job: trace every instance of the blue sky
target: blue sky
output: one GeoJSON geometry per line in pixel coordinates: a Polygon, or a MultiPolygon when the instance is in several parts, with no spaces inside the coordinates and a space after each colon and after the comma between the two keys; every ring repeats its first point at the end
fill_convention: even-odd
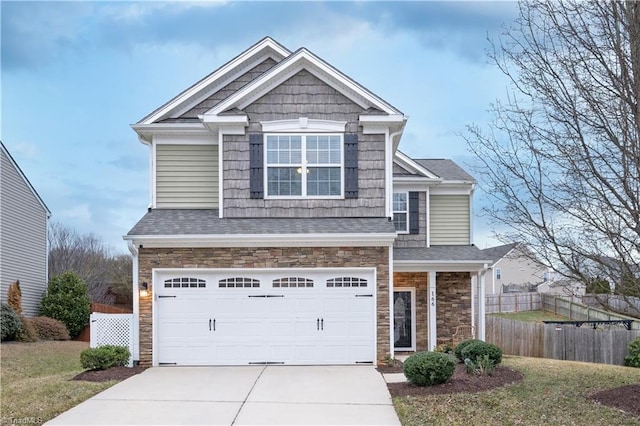
{"type": "MultiPolygon", "coordinates": [[[[460,134],[468,123],[487,123],[489,104],[506,95],[507,80],[486,60],[487,36],[494,38],[517,16],[517,5],[512,2],[193,2],[0,2],[1,21],[1,139],[52,211],[54,219],[85,233],[93,232],[118,251],[127,250],[122,238],[145,212],[148,202],[148,151],[129,126],[266,35],[272,37],[291,50],[304,46],[410,116],[400,148],[415,158],[451,158],[466,168],[473,161],[460,134]]],[[[482,248],[496,243],[482,217],[475,217],[475,243],[482,248]]],[[[477,214],[484,200],[481,191],[476,192],[475,202],[477,214]]]]}

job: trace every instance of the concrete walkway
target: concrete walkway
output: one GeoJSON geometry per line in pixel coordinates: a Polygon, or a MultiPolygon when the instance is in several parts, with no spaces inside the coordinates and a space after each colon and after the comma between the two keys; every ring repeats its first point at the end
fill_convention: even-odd
{"type": "Polygon", "coordinates": [[[46,423],[52,425],[96,425],[100,424],[161,425],[400,425],[383,377],[372,366],[241,366],[237,367],[169,367],[151,368],[112,387],[46,423]]]}

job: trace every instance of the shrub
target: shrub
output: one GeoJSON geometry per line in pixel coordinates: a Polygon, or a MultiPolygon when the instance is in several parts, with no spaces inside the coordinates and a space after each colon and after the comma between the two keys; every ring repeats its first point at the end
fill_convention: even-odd
{"type": "Polygon", "coordinates": [[[68,271],[61,274],[54,276],[50,281],[46,292],[42,299],[40,309],[40,315],[47,316],[62,321],[65,325],[71,337],[77,337],[84,327],[89,322],[90,308],[90,302],[87,292],[87,287],[83,280],[74,272],[68,271]]]}
{"type": "Polygon", "coordinates": [[[478,341],[467,345],[462,349],[461,354],[463,359],[470,359],[474,361],[487,355],[492,362],[496,365],[501,363],[502,357],[502,350],[497,346],[493,344],[480,341],[478,341]]]}
{"type": "Polygon", "coordinates": [[[436,345],[435,351],[452,355],[456,355],[454,353],[454,348],[452,344],[450,343],[443,343],[437,346],[436,345]]]}
{"type": "Polygon", "coordinates": [[[123,346],[106,345],[94,348],[87,349],[81,352],[80,357],[82,367],[86,369],[99,370],[104,370],[112,367],[123,366],[127,365],[130,355],[129,349],[123,346]]]}
{"type": "Polygon", "coordinates": [[[18,279],[15,282],[8,287],[7,294],[7,302],[13,309],[18,315],[22,315],[22,298],[21,291],[18,279]]]}
{"type": "Polygon", "coordinates": [[[488,375],[492,375],[495,368],[495,364],[493,360],[490,359],[488,355],[484,355],[484,356],[476,358],[474,361],[468,358],[464,360],[465,365],[467,373],[471,374],[488,375]]]}
{"type": "Polygon", "coordinates": [[[34,342],[38,340],[37,332],[35,328],[32,323],[31,319],[24,316],[20,316],[21,324],[21,329],[17,336],[16,335],[16,340],[23,342],[34,342]]]}
{"type": "Polygon", "coordinates": [[[464,362],[464,358],[461,353],[464,348],[469,345],[478,342],[482,342],[481,340],[475,339],[471,339],[462,342],[457,345],[454,350],[454,353],[457,359],[464,362]]]}
{"type": "Polygon", "coordinates": [[[69,340],[70,338],[69,333],[65,325],[61,321],[44,316],[40,316],[31,319],[31,322],[35,329],[39,339],[46,340],[69,340]]]}
{"type": "Polygon", "coordinates": [[[1,336],[0,340],[2,341],[15,340],[19,334],[21,330],[22,325],[20,317],[8,304],[4,303],[0,307],[0,326],[1,336]]]}
{"type": "Polygon", "coordinates": [[[628,354],[624,360],[626,366],[640,368],[640,337],[635,338],[628,346],[628,354]]]}
{"type": "Polygon", "coordinates": [[[429,386],[444,383],[450,379],[455,370],[456,362],[454,356],[439,352],[421,352],[412,355],[405,361],[403,367],[405,375],[410,382],[419,386],[429,386]]]}

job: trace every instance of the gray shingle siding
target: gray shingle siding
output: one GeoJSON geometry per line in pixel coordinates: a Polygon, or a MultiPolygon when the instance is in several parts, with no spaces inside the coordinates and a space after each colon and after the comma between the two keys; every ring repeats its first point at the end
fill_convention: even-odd
{"type": "Polygon", "coordinates": [[[397,248],[422,247],[426,247],[427,231],[426,192],[419,192],[419,234],[399,234],[393,246],[397,248]]]}
{"type": "Polygon", "coordinates": [[[0,149],[1,162],[0,167],[0,300],[6,301],[8,286],[19,279],[22,292],[23,311],[28,317],[37,315],[42,294],[46,290],[47,258],[47,212],[24,179],[4,151],[0,149]]]}
{"type": "Polygon", "coordinates": [[[358,116],[363,111],[360,107],[304,69],[244,109],[248,115],[250,124],[246,136],[225,135],[223,144],[224,184],[224,217],[383,217],[385,213],[384,189],[385,185],[384,163],[385,147],[384,135],[364,135],[359,133],[358,116]],[[334,200],[330,199],[268,200],[250,198],[249,133],[263,132],[259,122],[289,119],[296,119],[300,117],[340,121],[347,121],[346,133],[358,133],[358,155],[359,159],[358,198],[334,200]]]}
{"type": "Polygon", "coordinates": [[[180,119],[196,118],[197,120],[198,115],[203,114],[214,106],[234,93],[270,69],[277,64],[273,59],[269,58],[264,61],[224,87],[185,113],[180,116],[180,119]]]}

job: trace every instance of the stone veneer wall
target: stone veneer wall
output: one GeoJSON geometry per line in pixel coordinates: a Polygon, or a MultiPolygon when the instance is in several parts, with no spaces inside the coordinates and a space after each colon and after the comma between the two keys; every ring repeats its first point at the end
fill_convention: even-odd
{"type": "Polygon", "coordinates": [[[416,294],[416,351],[428,351],[428,308],[429,304],[428,285],[428,273],[424,272],[394,272],[393,276],[394,282],[393,281],[394,290],[399,290],[412,287],[415,288],[416,294]]]}
{"type": "Polygon", "coordinates": [[[464,324],[471,324],[471,277],[470,273],[450,272],[438,272],[436,279],[436,289],[437,331],[438,337],[451,337],[455,331],[455,327],[464,324]]]}
{"type": "MultiPolygon", "coordinates": [[[[471,277],[469,273],[438,272],[436,276],[436,317],[438,338],[452,337],[456,326],[463,324],[471,324],[471,277]]],[[[411,287],[416,288],[416,351],[428,351],[428,315],[429,297],[428,292],[429,274],[425,272],[396,272],[393,274],[394,280],[394,290],[411,287]]]]}
{"type": "MultiPolygon", "coordinates": [[[[152,269],[157,268],[283,268],[316,267],[330,268],[337,267],[375,267],[377,276],[377,362],[382,362],[390,352],[389,335],[390,318],[389,314],[389,251],[387,247],[293,247],[289,248],[140,248],[138,257],[139,265],[139,282],[152,282],[152,269]]],[[[148,366],[152,364],[152,286],[150,295],[139,300],[139,317],[140,331],[139,335],[140,357],[140,365],[148,366]]]]}

